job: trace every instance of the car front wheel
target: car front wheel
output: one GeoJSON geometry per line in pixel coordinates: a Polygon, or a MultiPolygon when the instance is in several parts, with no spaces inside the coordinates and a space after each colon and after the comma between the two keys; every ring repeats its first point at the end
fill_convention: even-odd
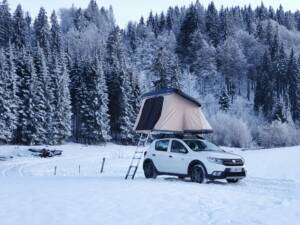
{"type": "Polygon", "coordinates": [[[228,183],[238,183],[239,181],[239,179],[226,179],[228,183]]]}
{"type": "Polygon", "coordinates": [[[205,172],[204,168],[200,165],[196,165],[192,167],[191,172],[191,181],[194,182],[199,183],[203,183],[205,179],[205,172]]]}
{"type": "Polygon", "coordinates": [[[152,178],[154,178],[154,180],[157,176],[156,170],[152,162],[146,162],[144,166],[144,174],[147,179],[152,178]]]}

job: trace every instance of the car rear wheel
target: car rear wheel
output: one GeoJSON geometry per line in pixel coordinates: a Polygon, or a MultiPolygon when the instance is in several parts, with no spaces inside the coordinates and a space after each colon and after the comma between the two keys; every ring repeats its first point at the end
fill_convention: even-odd
{"type": "Polygon", "coordinates": [[[239,181],[239,179],[226,179],[228,183],[238,183],[239,181]]]}
{"type": "Polygon", "coordinates": [[[200,165],[196,165],[192,167],[191,172],[191,181],[194,182],[199,183],[203,183],[205,179],[205,171],[203,167],[199,164],[200,165]]]}
{"type": "Polygon", "coordinates": [[[157,176],[156,170],[152,162],[146,162],[144,166],[144,174],[147,179],[152,178],[154,178],[154,180],[157,176]]]}

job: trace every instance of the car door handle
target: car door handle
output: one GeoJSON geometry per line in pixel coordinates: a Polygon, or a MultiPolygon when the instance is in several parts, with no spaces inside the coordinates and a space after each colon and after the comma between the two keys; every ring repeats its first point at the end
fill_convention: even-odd
{"type": "Polygon", "coordinates": [[[173,158],[173,156],[171,155],[169,155],[169,158],[173,158]]]}
{"type": "Polygon", "coordinates": [[[152,156],[156,156],[156,154],[152,154],[152,156]]]}

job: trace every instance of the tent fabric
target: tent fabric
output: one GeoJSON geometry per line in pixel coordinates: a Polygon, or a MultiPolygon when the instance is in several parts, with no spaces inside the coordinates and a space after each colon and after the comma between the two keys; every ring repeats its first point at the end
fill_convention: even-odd
{"type": "Polygon", "coordinates": [[[136,132],[141,133],[155,132],[160,133],[208,133],[212,132],[212,128],[206,119],[201,109],[201,104],[197,101],[191,97],[176,89],[167,89],[162,91],[146,93],[143,97],[142,106],[138,115],[134,129],[136,132]]]}
{"type": "Polygon", "coordinates": [[[171,88],[165,88],[167,89],[163,89],[156,91],[149,92],[142,95],[142,98],[147,98],[161,96],[170,94],[174,94],[174,93],[179,95],[193,102],[200,107],[201,107],[201,104],[194,98],[186,94],[180,90],[179,89],[171,88]]]}

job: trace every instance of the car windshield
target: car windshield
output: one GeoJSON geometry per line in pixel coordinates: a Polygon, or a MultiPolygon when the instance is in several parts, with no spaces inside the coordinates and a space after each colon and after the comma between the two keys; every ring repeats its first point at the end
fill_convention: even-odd
{"type": "Polygon", "coordinates": [[[214,144],[205,140],[184,140],[184,142],[188,145],[190,149],[197,152],[200,151],[212,151],[225,152],[221,148],[214,144]]]}

